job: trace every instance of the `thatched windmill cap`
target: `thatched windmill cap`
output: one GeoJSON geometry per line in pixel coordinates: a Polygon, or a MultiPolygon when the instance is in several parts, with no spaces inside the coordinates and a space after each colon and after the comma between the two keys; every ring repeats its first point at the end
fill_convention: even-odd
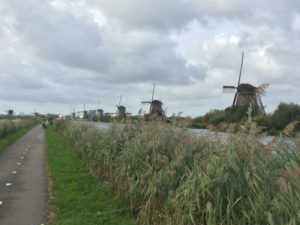
{"type": "Polygon", "coordinates": [[[127,108],[123,106],[118,106],[118,109],[121,110],[125,110],[127,108]]]}
{"type": "Polygon", "coordinates": [[[256,91],[256,87],[252,85],[247,83],[248,84],[240,84],[237,88],[237,89],[239,92],[243,92],[254,93],[256,91]]]}
{"type": "Polygon", "coordinates": [[[163,103],[161,101],[157,100],[153,100],[152,104],[158,105],[162,105],[163,103]]]}

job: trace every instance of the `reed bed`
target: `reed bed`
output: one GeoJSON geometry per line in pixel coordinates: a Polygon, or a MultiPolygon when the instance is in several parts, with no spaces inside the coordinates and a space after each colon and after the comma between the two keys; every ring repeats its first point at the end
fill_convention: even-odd
{"type": "Polygon", "coordinates": [[[197,224],[218,225],[250,225],[300,224],[300,150],[298,142],[292,147],[282,142],[268,146],[264,146],[259,143],[253,132],[245,132],[229,139],[225,142],[212,136],[199,137],[193,136],[187,129],[180,129],[156,122],[149,123],[139,122],[125,124],[125,126],[116,125],[107,130],[101,130],[91,126],[71,124],[64,126],[57,124],[69,142],[73,150],[87,165],[91,172],[97,177],[106,180],[113,192],[121,197],[136,219],[136,223],[142,225],[193,225],[197,224]]]}
{"type": "Polygon", "coordinates": [[[24,119],[16,122],[14,122],[10,120],[0,120],[0,138],[3,138],[9,135],[14,133],[18,130],[22,128],[24,128],[29,126],[36,122],[36,120],[32,119],[24,119]]]}

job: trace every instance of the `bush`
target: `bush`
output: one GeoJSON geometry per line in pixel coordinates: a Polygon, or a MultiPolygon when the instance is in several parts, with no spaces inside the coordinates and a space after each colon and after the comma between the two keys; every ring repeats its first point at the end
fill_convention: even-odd
{"type": "Polygon", "coordinates": [[[267,115],[261,114],[263,115],[258,115],[255,119],[254,117],[254,121],[258,124],[257,125],[264,127],[266,130],[270,130],[272,128],[271,115],[267,115]]]}
{"type": "Polygon", "coordinates": [[[280,103],[278,107],[274,112],[272,116],[271,120],[273,127],[279,130],[283,130],[288,124],[294,120],[296,120],[300,115],[300,105],[299,105],[292,103],[288,104],[284,103],[280,103]]]}
{"type": "Polygon", "coordinates": [[[228,120],[228,113],[224,111],[216,111],[216,112],[213,117],[211,117],[208,121],[208,123],[213,125],[217,125],[228,120]]]}

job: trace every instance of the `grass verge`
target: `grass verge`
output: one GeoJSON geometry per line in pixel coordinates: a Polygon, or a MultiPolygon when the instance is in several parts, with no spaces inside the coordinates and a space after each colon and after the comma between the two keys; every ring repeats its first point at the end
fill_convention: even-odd
{"type": "Polygon", "coordinates": [[[50,126],[46,131],[47,143],[47,159],[51,176],[52,188],[51,186],[52,196],[50,203],[50,210],[54,215],[50,222],[51,225],[101,225],[125,225],[134,224],[133,220],[128,216],[120,206],[119,201],[112,196],[103,183],[90,175],[89,171],[83,164],[68,148],[67,144],[59,133],[55,132],[50,126]]]}
{"type": "Polygon", "coordinates": [[[35,123],[27,127],[22,128],[18,130],[14,133],[8,136],[1,139],[0,140],[0,153],[4,152],[7,147],[12,144],[18,139],[24,135],[30,130],[34,127],[38,125],[40,123],[35,123]]]}

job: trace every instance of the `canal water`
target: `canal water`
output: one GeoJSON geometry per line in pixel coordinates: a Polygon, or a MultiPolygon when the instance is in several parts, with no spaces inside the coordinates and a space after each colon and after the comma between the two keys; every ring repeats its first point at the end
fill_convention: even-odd
{"type": "MultiPolygon", "coordinates": [[[[212,131],[207,129],[193,129],[189,128],[188,130],[198,136],[213,135],[213,136],[221,139],[226,141],[230,136],[235,135],[233,134],[221,132],[212,131]]],[[[288,138],[284,137],[284,138],[273,136],[265,136],[261,138],[259,138],[259,140],[260,142],[265,145],[270,144],[268,143],[283,141],[283,142],[292,146],[295,146],[295,143],[293,138],[288,138]]],[[[91,125],[101,129],[107,129],[113,124],[111,123],[99,122],[83,121],[76,121],[76,123],[91,125]]]]}

